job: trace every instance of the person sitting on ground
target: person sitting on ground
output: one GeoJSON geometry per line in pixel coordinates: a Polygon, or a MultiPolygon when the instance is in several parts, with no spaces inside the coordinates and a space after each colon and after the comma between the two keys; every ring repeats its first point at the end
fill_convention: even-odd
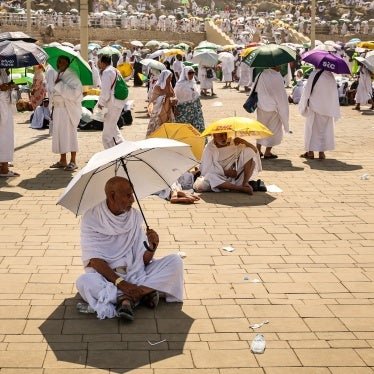
{"type": "Polygon", "coordinates": [[[134,307],[140,303],[155,309],[161,296],[165,297],[167,302],[183,302],[183,263],[180,257],[174,253],[159,259],[153,259],[159,242],[158,234],[154,230],[148,229],[145,234],[142,227],[142,217],[140,212],[131,207],[134,202],[133,190],[130,182],[125,178],[116,176],[108,180],[105,186],[106,199],[86,212],[83,216],[81,227],[81,236],[82,258],[86,273],[81,275],[77,280],[76,285],[81,296],[97,314],[98,319],[111,318],[118,316],[130,320],[134,320],[134,307]]]}
{"type": "Polygon", "coordinates": [[[289,103],[298,104],[302,95],[302,94],[304,87],[304,83],[303,79],[299,79],[296,83],[296,84],[293,88],[291,95],[288,98],[289,103]]]}
{"type": "Polygon", "coordinates": [[[35,111],[32,116],[30,127],[34,129],[45,129],[49,128],[49,124],[51,119],[51,114],[49,108],[49,100],[50,99],[47,98],[43,99],[42,104],[35,109],[35,111]]]}
{"type": "Polygon", "coordinates": [[[204,149],[200,167],[201,175],[194,184],[194,189],[198,192],[210,191],[219,192],[223,190],[229,190],[241,192],[251,195],[253,194],[253,189],[249,182],[255,178],[262,169],[260,157],[256,147],[245,140],[237,137],[232,142],[228,142],[228,133],[216,133],[204,149]]]}

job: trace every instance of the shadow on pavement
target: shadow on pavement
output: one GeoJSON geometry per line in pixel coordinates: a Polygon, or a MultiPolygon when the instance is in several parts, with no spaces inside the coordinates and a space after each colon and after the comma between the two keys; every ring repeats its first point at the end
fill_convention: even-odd
{"type": "Polygon", "coordinates": [[[72,172],[69,172],[62,169],[47,169],[38,174],[34,178],[26,179],[20,182],[19,185],[21,187],[28,190],[55,190],[65,188],[68,184],[72,178],[72,172]]]}
{"type": "Polygon", "coordinates": [[[166,303],[161,301],[157,309],[153,310],[141,307],[136,308],[134,322],[121,320],[117,318],[102,320],[97,319],[95,314],[81,314],[76,311],[76,303],[82,301],[78,294],[73,298],[66,299],[39,327],[39,328],[50,348],[52,356],[47,357],[47,364],[51,367],[65,367],[77,368],[81,365],[93,368],[109,369],[114,373],[124,373],[137,368],[148,368],[157,362],[183,354],[183,348],[192,324],[194,320],[183,312],[181,303],[166,303]],[[152,345],[148,342],[154,343],[159,342],[161,343],[152,345]]]}
{"type": "Polygon", "coordinates": [[[242,193],[228,192],[205,192],[199,194],[200,199],[207,203],[229,206],[234,207],[255,206],[268,205],[276,198],[264,192],[256,192],[252,195],[246,195],[242,193]]]}
{"type": "MultiPolygon", "coordinates": [[[[0,201],[8,201],[17,199],[22,197],[23,195],[20,194],[15,192],[8,192],[0,191],[0,201]]],[[[0,187],[4,186],[1,183],[0,182],[0,187]]]]}
{"type": "Polygon", "coordinates": [[[320,160],[317,158],[318,159],[306,160],[303,162],[309,165],[311,169],[330,171],[351,171],[363,169],[364,168],[360,165],[348,164],[344,162],[334,159],[328,159],[320,160]]]}
{"type": "Polygon", "coordinates": [[[41,134],[36,136],[34,139],[27,143],[21,145],[15,148],[15,151],[21,150],[22,149],[39,142],[44,140],[48,138],[50,136],[48,131],[46,134],[41,134]]]}
{"type": "Polygon", "coordinates": [[[304,169],[303,167],[299,167],[293,166],[291,161],[286,159],[281,159],[277,159],[269,160],[265,159],[267,160],[262,159],[262,166],[263,170],[272,171],[303,171],[304,169]]]}

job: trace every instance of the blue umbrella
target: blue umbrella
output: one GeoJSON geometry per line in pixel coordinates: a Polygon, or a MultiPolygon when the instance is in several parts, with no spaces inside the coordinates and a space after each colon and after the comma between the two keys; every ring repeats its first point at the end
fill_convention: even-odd
{"type": "Polygon", "coordinates": [[[21,40],[15,41],[8,40],[0,42],[0,68],[11,68],[26,67],[45,63],[48,57],[45,51],[40,47],[33,43],[29,43],[21,40]]]}
{"type": "Polygon", "coordinates": [[[121,50],[122,48],[122,46],[118,44],[115,44],[110,46],[117,49],[117,50],[121,50]]]}

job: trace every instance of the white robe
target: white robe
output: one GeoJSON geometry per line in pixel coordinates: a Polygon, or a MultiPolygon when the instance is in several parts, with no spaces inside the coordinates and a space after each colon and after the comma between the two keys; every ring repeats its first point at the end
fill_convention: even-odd
{"type": "Polygon", "coordinates": [[[48,107],[44,107],[43,103],[35,109],[33,117],[31,122],[30,127],[34,129],[39,129],[43,128],[44,120],[45,119],[50,121],[50,111],[48,107]]]}
{"type": "Polygon", "coordinates": [[[81,228],[81,236],[82,258],[86,273],[77,278],[77,288],[83,299],[97,312],[98,318],[113,318],[116,314],[115,306],[117,295],[121,293],[114,284],[108,281],[88,265],[91,258],[99,258],[105,260],[112,269],[122,266],[127,266],[127,274],[116,273],[128,282],[149,287],[165,294],[167,302],[183,302],[183,262],[178,255],[172,254],[159,259],[155,259],[148,265],[144,265],[143,257],[145,249],[143,242],[148,240],[142,228],[142,217],[139,211],[134,209],[117,216],[112,214],[107,206],[106,200],[99,204],[85,213],[82,219],[81,228]]]}
{"type": "Polygon", "coordinates": [[[358,85],[356,93],[355,98],[356,103],[364,105],[368,103],[368,102],[371,98],[372,92],[373,91],[370,72],[369,71],[365,66],[361,66],[360,71],[358,82],[358,85]]]}
{"type": "Polygon", "coordinates": [[[216,187],[225,182],[229,182],[238,186],[242,186],[244,174],[243,171],[244,166],[249,160],[253,159],[253,165],[250,179],[255,179],[258,173],[262,170],[261,161],[258,153],[251,148],[243,145],[242,144],[237,146],[233,144],[220,148],[216,147],[212,139],[205,147],[202,158],[200,167],[201,173],[205,180],[209,182],[211,190],[215,192],[223,191],[216,187]],[[224,171],[231,167],[234,167],[240,175],[237,179],[225,176],[224,171]]]}
{"type": "Polygon", "coordinates": [[[53,120],[52,143],[52,153],[63,154],[70,152],[77,152],[78,150],[77,127],[81,118],[82,112],[81,102],[82,100],[82,84],[74,71],[69,68],[61,75],[61,81],[56,84],[53,90],[53,120]]]}
{"type": "Polygon", "coordinates": [[[338,93],[334,76],[330,71],[324,71],[316,82],[311,95],[311,88],[314,77],[319,70],[315,70],[310,75],[304,88],[302,96],[300,100],[299,107],[300,113],[306,118],[304,136],[304,146],[306,151],[314,151],[323,152],[329,150],[333,150],[335,146],[334,137],[334,124],[340,117],[340,109],[338,93]]]}
{"type": "Polygon", "coordinates": [[[203,90],[213,89],[213,78],[207,78],[207,69],[212,69],[213,71],[213,68],[202,66],[199,65],[198,70],[198,78],[200,82],[200,89],[203,90]]]}
{"type": "Polygon", "coordinates": [[[238,85],[239,86],[249,87],[251,85],[253,78],[253,72],[254,68],[249,67],[248,65],[243,62],[241,62],[239,68],[239,73],[240,75],[238,85]]]}
{"type": "Polygon", "coordinates": [[[273,136],[263,139],[257,140],[257,144],[260,144],[266,147],[272,147],[281,143],[284,132],[289,133],[289,107],[288,98],[284,86],[284,82],[280,73],[272,69],[266,69],[257,78],[258,82],[256,88],[258,95],[257,120],[265,125],[273,132],[273,136]]]}
{"type": "MultiPolygon", "coordinates": [[[[13,161],[14,151],[14,127],[12,106],[10,98],[10,91],[0,91],[0,162],[9,162],[13,161]]],[[[4,69],[0,69],[0,85],[9,82],[9,78],[6,73],[4,69]]]]}
{"type": "Polygon", "coordinates": [[[102,142],[105,149],[112,147],[117,144],[122,143],[124,140],[117,124],[123,108],[125,104],[125,100],[119,100],[114,97],[114,83],[116,79],[116,74],[121,74],[117,69],[110,65],[103,71],[101,79],[101,90],[98,103],[109,110],[105,114],[103,126],[102,138],[102,142]]]}

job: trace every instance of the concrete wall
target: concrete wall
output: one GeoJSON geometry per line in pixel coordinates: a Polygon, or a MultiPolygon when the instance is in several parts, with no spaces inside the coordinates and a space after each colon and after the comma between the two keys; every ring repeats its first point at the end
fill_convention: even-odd
{"type": "Polygon", "coordinates": [[[205,24],[206,40],[213,43],[220,45],[235,44],[233,40],[226,34],[216,25],[211,21],[206,21],[205,24]]]}

